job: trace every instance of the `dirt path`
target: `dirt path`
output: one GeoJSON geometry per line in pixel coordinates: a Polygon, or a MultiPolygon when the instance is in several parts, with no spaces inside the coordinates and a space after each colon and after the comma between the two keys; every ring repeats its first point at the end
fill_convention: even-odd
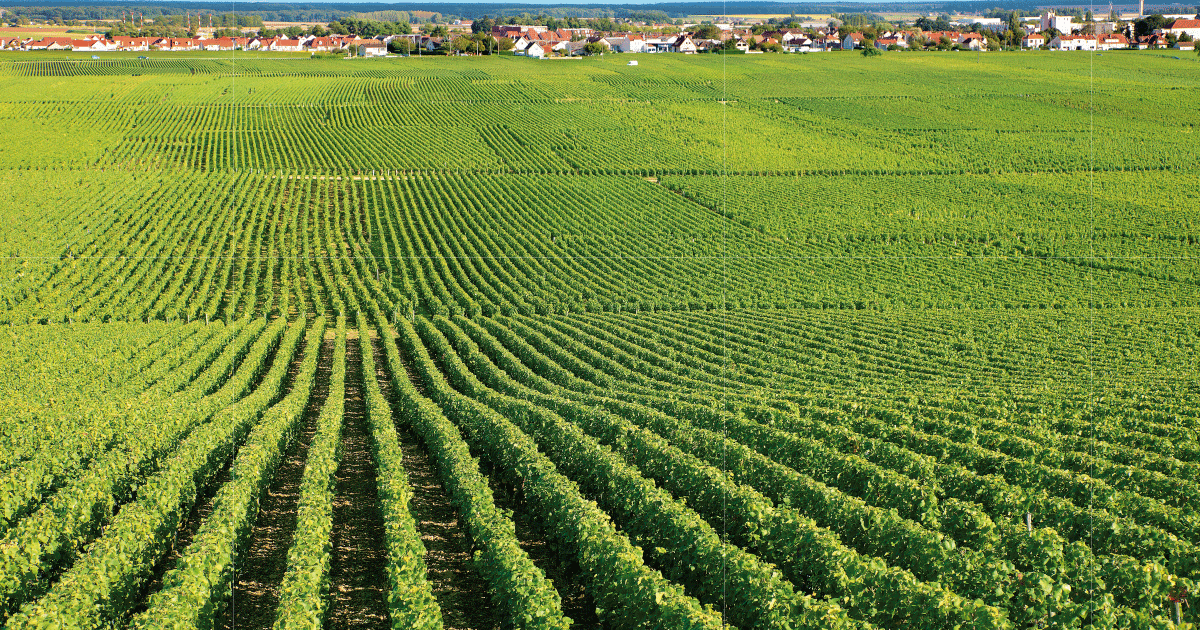
{"type": "MultiPolygon", "coordinates": [[[[492,630],[500,627],[501,620],[490,600],[487,582],[472,565],[472,544],[466,529],[466,524],[461,521],[440,480],[436,463],[429,454],[418,436],[398,422],[397,429],[403,455],[404,467],[414,492],[410,507],[426,550],[427,578],[442,610],[443,622],[446,630],[492,630]]],[[[375,359],[381,390],[390,396],[391,384],[386,368],[386,359],[377,337],[374,341],[375,359]]]]}
{"type": "Polygon", "coordinates": [[[516,528],[516,536],[520,545],[537,567],[541,569],[552,582],[562,598],[563,613],[572,620],[572,630],[602,630],[603,626],[596,615],[595,604],[586,589],[582,573],[574,559],[556,549],[549,541],[536,516],[530,513],[521,492],[513,489],[498,481],[494,472],[485,468],[484,472],[487,476],[498,508],[511,510],[516,528]]]}
{"type": "MultiPolygon", "coordinates": [[[[156,563],[151,579],[143,589],[140,603],[133,609],[131,614],[135,615],[145,610],[149,596],[161,590],[164,576],[175,567],[178,561],[194,538],[203,522],[211,514],[215,507],[215,497],[218,490],[231,479],[231,469],[236,457],[236,451],[234,456],[229,458],[222,469],[200,492],[187,518],[180,524],[169,552],[156,563]]],[[[285,380],[284,391],[290,391],[294,379],[299,370],[307,340],[301,339],[292,360],[285,380]]],[[[275,349],[251,384],[251,391],[257,388],[277,358],[278,347],[275,349]]]]}
{"type": "Polygon", "coordinates": [[[378,504],[375,467],[372,456],[370,432],[366,420],[361,378],[361,355],[356,334],[352,332],[348,334],[343,439],[343,453],[337,475],[337,492],[333,508],[332,552],[330,572],[331,588],[331,604],[326,627],[334,630],[388,627],[386,557],[383,524],[378,504]]]}
{"type": "Polygon", "coordinates": [[[332,366],[334,338],[327,334],[322,344],[312,393],[305,411],[300,430],[275,473],[272,483],[260,500],[260,509],[247,548],[243,553],[231,603],[224,618],[224,628],[254,630],[271,628],[279,598],[279,587],[286,569],[287,555],[295,533],[299,490],[312,437],[316,430],[316,421],[326,400],[332,366]]]}

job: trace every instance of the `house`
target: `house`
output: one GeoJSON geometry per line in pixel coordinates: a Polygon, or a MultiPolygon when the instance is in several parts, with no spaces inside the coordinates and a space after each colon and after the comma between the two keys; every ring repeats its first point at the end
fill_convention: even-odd
{"type": "Polygon", "coordinates": [[[1159,34],[1154,35],[1150,35],[1139,38],[1137,46],[1138,49],[1165,49],[1169,47],[1166,36],[1159,34]]]}
{"type": "Polygon", "coordinates": [[[300,39],[280,39],[278,38],[271,42],[267,50],[274,52],[303,52],[304,48],[300,39]]]}
{"type": "Polygon", "coordinates": [[[119,51],[144,51],[149,49],[151,38],[139,38],[124,36],[115,36],[114,41],[119,51]]]}
{"type": "Polygon", "coordinates": [[[1200,39],[1200,19],[1176,19],[1166,31],[1166,32],[1177,36],[1185,34],[1189,35],[1193,40],[1200,39]]]}
{"type": "Polygon", "coordinates": [[[832,34],[821,37],[814,41],[814,49],[821,51],[830,51],[841,50],[842,45],[842,41],[836,34],[832,34]]]}
{"type": "Polygon", "coordinates": [[[773,34],[779,39],[781,43],[785,45],[794,41],[795,40],[808,40],[809,38],[808,34],[804,31],[799,29],[782,29],[773,34]]]}
{"type": "Polygon", "coordinates": [[[26,50],[65,50],[71,47],[72,40],[69,38],[51,38],[44,37],[42,40],[29,42],[26,46],[26,50]]]}
{"type": "Polygon", "coordinates": [[[199,40],[194,40],[185,38],[181,39],[167,38],[169,39],[159,39],[156,43],[160,50],[169,51],[191,51],[199,49],[199,40]]]}
{"type": "Polygon", "coordinates": [[[601,36],[593,36],[584,41],[589,44],[594,43],[600,44],[611,50],[611,46],[605,38],[601,36]]]}
{"type": "Polygon", "coordinates": [[[546,55],[546,50],[538,42],[534,41],[529,43],[524,49],[517,52],[517,54],[536,58],[544,58],[546,55]]]}
{"type": "Polygon", "coordinates": [[[964,33],[961,37],[958,42],[961,48],[971,50],[983,50],[987,48],[987,39],[981,35],[976,33],[964,33]]]}
{"type": "Polygon", "coordinates": [[[103,52],[111,50],[116,50],[116,44],[114,43],[111,49],[106,42],[99,40],[83,39],[85,40],[71,40],[71,48],[76,51],[103,52]]]}
{"type": "Polygon", "coordinates": [[[843,38],[841,46],[843,50],[851,50],[862,47],[862,44],[865,39],[861,33],[849,33],[843,38]]]}
{"type": "Polygon", "coordinates": [[[697,46],[689,35],[685,34],[678,37],[672,44],[675,52],[690,54],[693,54],[697,52],[697,46]]]}
{"type": "Polygon", "coordinates": [[[526,30],[524,27],[517,25],[498,25],[493,27],[492,32],[495,35],[501,37],[507,37],[514,39],[522,34],[526,30]]]}
{"type": "Polygon", "coordinates": [[[1074,27],[1071,16],[1057,16],[1054,11],[1048,11],[1042,14],[1040,21],[1040,31],[1047,31],[1051,29],[1055,29],[1064,34],[1071,34],[1074,27]]]}
{"type": "Polygon", "coordinates": [[[1195,51],[1195,41],[1177,41],[1173,48],[1177,50],[1184,51],[1195,51]]]}
{"type": "Polygon", "coordinates": [[[908,42],[902,38],[894,38],[881,38],[876,40],[876,48],[884,50],[891,46],[897,46],[901,48],[908,48],[908,42]]]}
{"type": "Polygon", "coordinates": [[[630,42],[627,37],[606,37],[602,39],[608,46],[611,51],[617,53],[622,53],[631,52],[630,47],[630,42]]]}
{"type": "Polygon", "coordinates": [[[339,47],[333,39],[329,37],[318,37],[310,40],[305,44],[308,50],[315,52],[326,52],[335,50],[339,47]]]}
{"type": "Polygon", "coordinates": [[[960,38],[960,33],[953,31],[929,31],[923,33],[927,46],[937,46],[941,44],[944,37],[951,45],[957,44],[960,38]]]}
{"type": "Polygon", "coordinates": [[[386,56],[387,48],[384,42],[376,40],[368,40],[358,46],[358,55],[366,57],[379,57],[386,56]]]}
{"type": "Polygon", "coordinates": [[[1022,40],[1022,47],[1029,49],[1039,48],[1045,45],[1046,41],[1045,37],[1039,34],[1035,33],[1024,36],[1022,40]]]}
{"type": "Polygon", "coordinates": [[[1112,33],[1098,36],[1097,47],[1098,50],[1116,50],[1129,48],[1129,40],[1122,34],[1110,34],[1112,33]]]}
{"type": "Polygon", "coordinates": [[[813,50],[813,40],[806,34],[802,33],[798,35],[787,33],[786,30],[768,34],[771,38],[776,39],[786,52],[807,52],[813,50]]]}
{"type": "Polygon", "coordinates": [[[644,46],[644,51],[648,53],[669,52],[674,52],[672,50],[675,38],[646,38],[644,46]]]}
{"type": "Polygon", "coordinates": [[[203,40],[201,46],[204,51],[231,51],[237,49],[237,44],[233,38],[225,37],[203,40]]]}
{"type": "Polygon", "coordinates": [[[1049,46],[1051,50],[1081,50],[1092,51],[1096,50],[1096,40],[1095,36],[1081,35],[1060,35],[1053,38],[1050,42],[1049,46]]]}

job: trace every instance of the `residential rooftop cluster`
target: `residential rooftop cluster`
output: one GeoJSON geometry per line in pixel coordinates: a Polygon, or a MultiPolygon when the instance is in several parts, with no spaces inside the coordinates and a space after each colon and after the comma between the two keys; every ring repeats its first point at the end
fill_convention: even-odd
{"type": "Polygon", "coordinates": [[[433,33],[405,33],[367,37],[331,33],[294,35],[206,37],[203,33],[187,37],[145,37],[92,34],[81,37],[0,37],[0,50],[67,50],[97,52],[128,51],[245,51],[336,53],[381,57],[390,53],[494,53],[511,51],[515,55],[538,58],[616,53],[788,52],[801,53],[874,48],[884,50],[995,50],[1003,46],[1028,49],[1073,50],[1163,49],[1194,50],[1194,41],[1200,37],[1200,16],[1150,20],[1157,28],[1147,29],[1147,18],[1118,29],[1119,23],[1097,22],[1076,23],[1071,16],[1059,16],[1049,10],[1036,19],[1011,20],[1005,33],[974,22],[969,30],[936,30],[847,27],[833,22],[823,27],[798,28],[775,25],[775,31],[759,27],[747,29],[731,24],[696,24],[679,33],[662,32],[602,31],[591,28],[553,28],[537,24],[489,24],[490,30],[471,33],[471,22],[456,24],[454,29],[439,28],[433,33]]]}

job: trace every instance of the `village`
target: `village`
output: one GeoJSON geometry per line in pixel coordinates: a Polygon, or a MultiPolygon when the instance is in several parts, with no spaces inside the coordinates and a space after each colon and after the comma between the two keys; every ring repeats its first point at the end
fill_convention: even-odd
{"type": "MultiPolygon", "coordinates": [[[[207,37],[202,33],[192,37],[143,37],[91,34],[80,37],[0,38],[0,51],[39,51],[126,52],[249,51],[291,53],[329,53],[366,57],[432,54],[509,54],[531,58],[569,57],[613,53],[802,53],[873,49],[884,50],[1001,50],[997,25],[981,20],[962,30],[935,30],[907,29],[862,31],[835,24],[803,28],[748,29],[736,24],[699,24],[679,33],[616,31],[596,31],[590,28],[551,28],[539,25],[496,24],[487,33],[470,33],[471,21],[456,22],[457,30],[434,33],[404,33],[369,37],[338,35],[207,37]]],[[[1019,48],[1028,50],[1083,51],[1106,51],[1132,49],[1171,49],[1191,51],[1200,35],[1200,16],[1176,16],[1152,32],[1139,35],[1130,23],[1120,30],[1117,22],[1073,22],[1071,17],[1047,12],[1020,25],[1019,48]]]]}

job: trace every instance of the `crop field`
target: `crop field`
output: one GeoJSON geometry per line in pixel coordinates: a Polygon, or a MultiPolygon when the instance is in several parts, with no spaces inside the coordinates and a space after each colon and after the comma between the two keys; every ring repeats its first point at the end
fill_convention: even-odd
{"type": "Polygon", "coordinates": [[[635,68],[618,55],[559,64],[509,57],[357,60],[185,55],[3,55],[0,66],[0,488],[0,625],[5,628],[558,629],[1195,628],[1200,553],[1200,168],[1197,163],[1198,61],[1157,52],[1092,55],[1064,53],[707,56],[641,55],[635,68]]]}

